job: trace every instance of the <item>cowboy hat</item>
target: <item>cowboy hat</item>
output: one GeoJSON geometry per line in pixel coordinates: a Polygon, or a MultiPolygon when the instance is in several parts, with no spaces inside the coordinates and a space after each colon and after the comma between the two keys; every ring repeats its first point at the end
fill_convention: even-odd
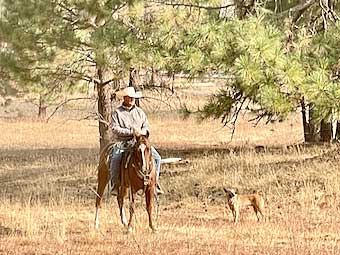
{"type": "Polygon", "coordinates": [[[128,96],[129,97],[136,98],[140,98],[142,97],[142,93],[141,91],[137,91],[137,93],[134,88],[135,87],[130,86],[125,88],[124,89],[117,92],[116,95],[120,97],[128,96]]]}

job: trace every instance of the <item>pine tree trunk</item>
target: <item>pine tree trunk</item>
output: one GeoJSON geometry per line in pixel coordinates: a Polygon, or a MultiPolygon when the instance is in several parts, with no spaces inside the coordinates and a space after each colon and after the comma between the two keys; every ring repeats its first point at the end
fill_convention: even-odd
{"type": "Polygon", "coordinates": [[[38,114],[38,118],[44,120],[42,119],[46,119],[47,113],[47,106],[43,106],[39,105],[38,114]]]}
{"type": "Polygon", "coordinates": [[[335,140],[340,140],[340,122],[337,122],[336,127],[335,134],[335,138],[334,136],[335,140]]]}
{"type": "Polygon", "coordinates": [[[155,85],[156,75],[156,73],[153,66],[151,72],[151,77],[149,82],[149,86],[154,87],[155,85]]]}
{"type": "Polygon", "coordinates": [[[312,105],[310,104],[306,105],[304,99],[305,98],[302,98],[301,103],[302,113],[302,117],[304,134],[304,138],[305,142],[314,143],[320,141],[319,131],[320,129],[320,125],[315,124],[313,120],[313,116],[312,105]]]}
{"type": "Polygon", "coordinates": [[[112,108],[112,104],[111,100],[112,90],[110,84],[104,84],[103,82],[102,69],[98,68],[97,72],[100,82],[101,83],[97,84],[98,102],[99,125],[100,143],[100,150],[102,150],[108,143],[112,141],[112,131],[110,127],[111,122],[112,108]]]}
{"type": "Polygon", "coordinates": [[[320,141],[323,142],[330,142],[332,138],[332,128],[331,123],[327,122],[324,120],[322,120],[320,126],[320,141]]]}
{"type": "Polygon", "coordinates": [[[47,106],[45,102],[44,98],[41,94],[39,97],[39,99],[38,114],[38,118],[43,120],[46,119],[47,115],[47,106]]]}
{"type": "Polygon", "coordinates": [[[310,134],[309,132],[310,140],[306,142],[320,142],[320,124],[316,124],[311,121],[309,124],[309,126],[310,134]]]}
{"type": "MultiPolygon", "coordinates": [[[[137,92],[139,90],[138,79],[138,71],[136,69],[132,68],[130,68],[129,79],[129,86],[130,86],[134,87],[137,92]]],[[[141,106],[140,105],[139,99],[135,99],[136,102],[135,102],[137,106],[141,106]]]]}
{"type": "Polygon", "coordinates": [[[310,130],[309,125],[307,121],[307,116],[306,111],[307,111],[304,99],[303,97],[301,100],[302,121],[303,125],[304,136],[304,140],[305,142],[309,142],[310,140],[309,133],[310,135],[310,130]]]}
{"type": "Polygon", "coordinates": [[[133,86],[136,90],[139,90],[139,86],[138,81],[139,79],[138,70],[134,69],[135,68],[130,68],[129,79],[129,86],[133,86]]]}

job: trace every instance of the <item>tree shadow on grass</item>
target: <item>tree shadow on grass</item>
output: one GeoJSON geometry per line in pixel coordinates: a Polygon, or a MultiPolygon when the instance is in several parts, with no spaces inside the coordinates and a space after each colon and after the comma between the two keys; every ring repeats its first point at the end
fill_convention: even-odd
{"type": "Polygon", "coordinates": [[[33,203],[35,202],[44,203],[56,198],[61,199],[65,195],[69,200],[78,199],[93,198],[94,195],[90,188],[96,184],[96,170],[98,159],[98,150],[84,148],[74,149],[63,148],[59,149],[14,150],[0,150],[0,182],[1,186],[0,195],[5,199],[11,201],[28,202],[33,203]]]}
{"type": "MultiPolygon", "coordinates": [[[[92,203],[96,196],[94,192],[97,186],[97,166],[99,157],[97,148],[78,148],[74,149],[66,148],[61,148],[57,149],[7,150],[0,150],[0,196],[11,201],[48,203],[52,199],[65,199],[69,201],[77,200],[92,203]]],[[[243,152],[252,150],[256,153],[274,153],[279,154],[285,153],[286,148],[267,148],[263,151],[258,152],[253,148],[231,148],[221,146],[221,147],[204,147],[196,148],[192,147],[180,148],[157,148],[163,158],[172,157],[180,157],[192,161],[203,156],[218,155],[222,158],[225,155],[232,153],[236,155],[243,152]]],[[[301,160],[293,158],[282,162],[275,162],[263,163],[263,167],[259,166],[259,168],[282,171],[289,170],[299,164],[311,164],[316,161],[325,160],[340,160],[339,147],[335,147],[332,151],[314,157],[301,160]]],[[[172,167],[162,166],[161,178],[171,178],[179,175],[190,176],[189,169],[186,164],[168,170],[172,167]]]]}
{"type": "Polygon", "coordinates": [[[14,229],[1,225],[0,226],[0,237],[15,235],[19,236],[23,235],[23,232],[22,231],[18,229],[14,229]]]}

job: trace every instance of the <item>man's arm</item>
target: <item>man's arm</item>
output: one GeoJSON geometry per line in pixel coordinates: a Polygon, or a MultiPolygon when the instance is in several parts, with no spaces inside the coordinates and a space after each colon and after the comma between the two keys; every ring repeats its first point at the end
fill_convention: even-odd
{"type": "Polygon", "coordinates": [[[127,138],[132,136],[132,129],[130,128],[124,128],[120,126],[118,113],[115,111],[112,115],[112,122],[111,127],[114,135],[116,135],[118,137],[125,137],[127,138]]]}
{"type": "Polygon", "coordinates": [[[141,111],[142,124],[141,128],[141,132],[144,136],[145,135],[150,132],[149,127],[149,123],[145,113],[143,112],[145,111],[141,111]]]}

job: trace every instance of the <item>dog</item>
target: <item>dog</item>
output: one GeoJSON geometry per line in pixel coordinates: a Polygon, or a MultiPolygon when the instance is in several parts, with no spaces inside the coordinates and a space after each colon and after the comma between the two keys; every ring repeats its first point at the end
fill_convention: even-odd
{"type": "Polygon", "coordinates": [[[263,197],[258,194],[239,195],[235,193],[235,191],[236,190],[223,188],[225,192],[227,195],[227,201],[228,205],[232,212],[234,218],[234,222],[237,223],[239,218],[240,209],[244,207],[251,206],[252,206],[256,214],[258,221],[260,221],[260,219],[259,215],[261,214],[261,215],[265,221],[265,217],[263,212],[264,210],[264,201],[263,197]]]}

